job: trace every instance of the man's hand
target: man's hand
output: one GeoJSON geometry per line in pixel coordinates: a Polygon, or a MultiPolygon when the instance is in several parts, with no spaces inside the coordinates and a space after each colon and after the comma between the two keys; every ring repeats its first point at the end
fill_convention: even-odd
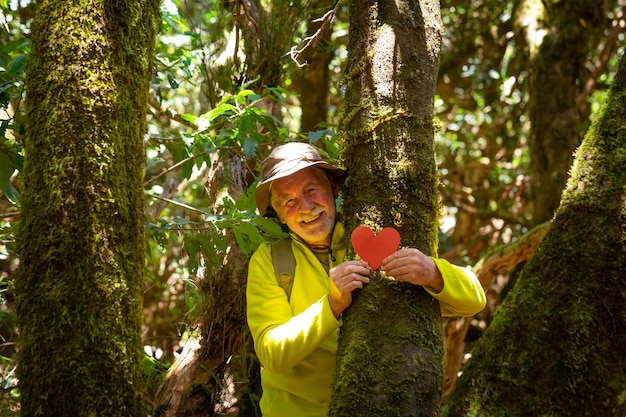
{"type": "Polygon", "coordinates": [[[417,249],[410,248],[398,251],[384,259],[381,269],[386,275],[394,278],[400,281],[405,281],[416,285],[427,286],[431,287],[437,294],[443,290],[444,284],[443,278],[434,261],[417,249]]]}
{"type": "Polygon", "coordinates": [[[369,281],[368,275],[370,271],[367,262],[363,261],[346,261],[329,270],[331,290],[328,297],[329,297],[330,306],[336,318],[339,318],[340,314],[352,303],[352,291],[358,288],[363,288],[369,281]]]}

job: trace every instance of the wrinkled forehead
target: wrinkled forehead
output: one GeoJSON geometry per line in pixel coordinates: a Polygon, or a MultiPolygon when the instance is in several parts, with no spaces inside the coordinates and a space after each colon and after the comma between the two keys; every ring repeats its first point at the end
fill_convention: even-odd
{"type": "Polygon", "coordinates": [[[330,190],[330,181],[325,170],[314,166],[312,166],[285,177],[273,181],[270,186],[270,197],[272,201],[281,196],[299,192],[304,188],[313,184],[328,185],[330,190]]]}

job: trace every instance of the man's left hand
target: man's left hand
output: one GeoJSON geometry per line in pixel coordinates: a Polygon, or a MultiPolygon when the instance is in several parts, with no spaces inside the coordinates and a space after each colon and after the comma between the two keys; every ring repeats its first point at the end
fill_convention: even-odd
{"type": "Polygon", "coordinates": [[[437,294],[443,290],[444,284],[443,278],[434,261],[417,249],[411,248],[400,250],[384,259],[381,269],[386,275],[395,278],[396,280],[408,282],[416,285],[427,286],[431,287],[437,294]]]}

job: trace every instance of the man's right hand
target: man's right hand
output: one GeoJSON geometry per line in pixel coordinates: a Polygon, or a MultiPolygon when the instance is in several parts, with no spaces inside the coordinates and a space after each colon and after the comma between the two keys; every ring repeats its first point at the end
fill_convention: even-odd
{"type": "Polygon", "coordinates": [[[368,263],[364,261],[356,260],[342,263],[329,270],[331,288],[329,294],[329,298],[330,306],[337,319],[341,314],[352,302],[352,291],[358,288],[363,288],[369,281],[368,275],[370,271],[368,267],[368,263]]]}

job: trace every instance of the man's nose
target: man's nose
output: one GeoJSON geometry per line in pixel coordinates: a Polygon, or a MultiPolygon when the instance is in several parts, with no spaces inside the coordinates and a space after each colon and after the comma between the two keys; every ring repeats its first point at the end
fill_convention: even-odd
{"type": "Polygon", "coordinates": [[[311,211],[315,205],[314,200],[306,196],[303,196],[300,201],[301,201],[300,208],[303,211],[311,211]]]}

